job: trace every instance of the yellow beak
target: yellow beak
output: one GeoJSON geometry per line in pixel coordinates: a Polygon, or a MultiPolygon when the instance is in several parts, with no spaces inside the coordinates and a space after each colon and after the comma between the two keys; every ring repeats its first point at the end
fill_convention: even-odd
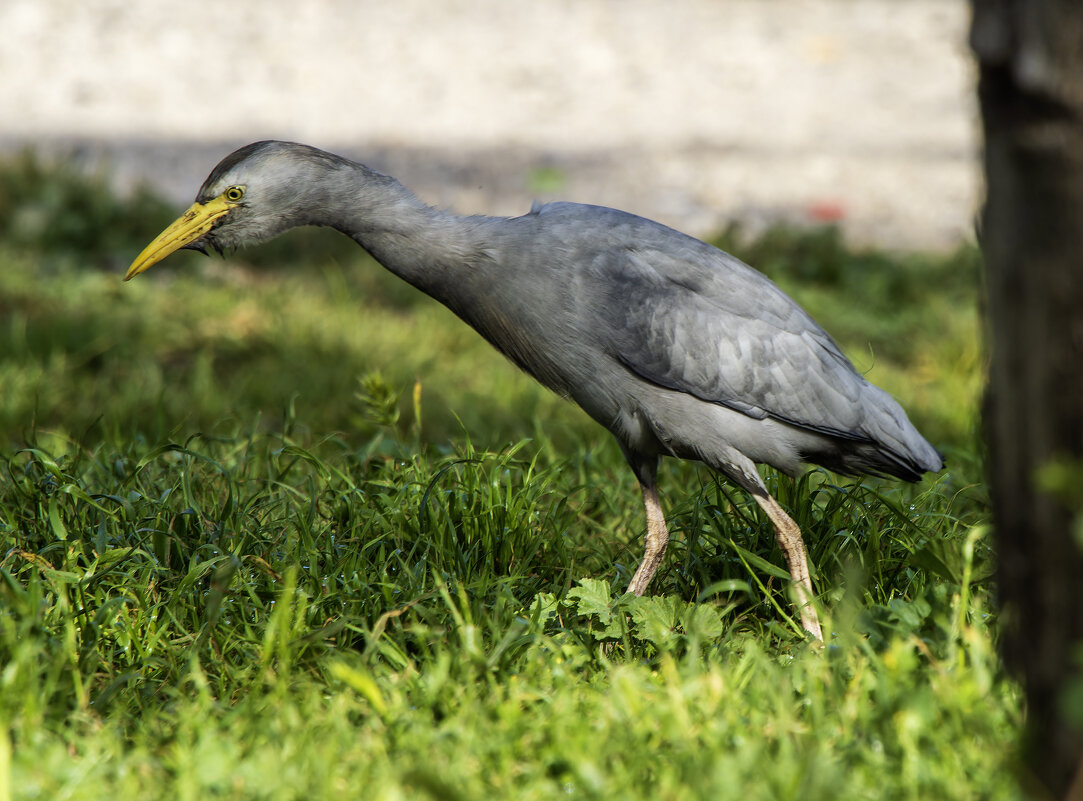
{"type": "Polygon", "coordinates": [[[195,203],[178,219],[165,230],[146,247],[133,262],[123,280],[129,280],[164,259],[177,250],[193,242],[209,231],[217,220],[229,212],[233,205],[220,196],[209,201],[205,204],[195,203]]]}

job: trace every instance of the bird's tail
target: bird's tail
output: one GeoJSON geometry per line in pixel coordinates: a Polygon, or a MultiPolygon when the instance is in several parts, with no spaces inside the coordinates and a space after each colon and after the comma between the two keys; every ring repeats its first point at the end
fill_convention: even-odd
{"type": "Polygon", "coordinates": [[[866,388],[867,398],[865,406],[870,411],[862,430],[870,440],[861,453],[854,456],[864,464],[864,471],[879,475],[890,475],[909,481],[918,481],[924,472],[939,472],[944,466],[944,456],[922,436],[910,421],[901,406],[886,392],[875,385],[869,384],[866,388]]]}
{"type": "Polygon", "coordinates": [[[925,472],[939,472],[944,466],[944,456],[922,436],[909,420],[904,410],[887,392],[868,383],[863,404],[868,413],[858,433],[853,439],[836,438],[824,452],[807,454],[807,460],[847,475],[869,475],[894,477],[912,482],[919,481],[925,472]]]}

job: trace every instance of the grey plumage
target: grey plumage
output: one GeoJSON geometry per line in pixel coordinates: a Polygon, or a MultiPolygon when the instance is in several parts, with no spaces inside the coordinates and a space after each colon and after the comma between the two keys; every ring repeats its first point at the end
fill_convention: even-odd
{"type": "Polygon", "coordinates": [[[772,519],[790,567],[805,629],[820,637],[799,530],[769,496],[754,466],[763,462],[793,475],[808,461],[846,473],[889,475],[912,481],[943,466],[941,455],[912,427],[901,407],[885,392],[864,380],[828,334],[768,278],[727,253],[655,222],[609,208],[568,203],[545,204],[517,218],[463,217],[427,207],[394,179],[337,156],[294,143],[259,142],[231,154],[215,168],[199,192],[196,204],[137,259],[127,277],[133,277],[180,247],[228,249],[265,240],[299,224],[325,225],[349,235],[387,268],[446,305],[522,369],[577,404],[614,434],[643,486],[648,520],[647,553],[629,589],[643,593],[664,551],[668,534],[657,503],[656,464],[662,455],[702,460],[751,492],[772,519]]]}

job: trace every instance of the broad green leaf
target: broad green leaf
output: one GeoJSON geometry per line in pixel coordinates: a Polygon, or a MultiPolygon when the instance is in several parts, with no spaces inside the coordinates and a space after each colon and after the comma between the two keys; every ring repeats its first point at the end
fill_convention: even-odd
{"type": "Polygon", "coordinates": [[[680,623],[686,634],[690,637],[695,637],[703,639],[713,639],[721,636],[724,630],[721,616],[716,608],[706,604],[691,604],[680,614],[680,623]]]}
{"type": "Polygon", "coordinates": [[[577,599],[576,607],[579,614],[586,616],[597,615],[600,621],[604,624],[609,622],[611,615],[612,598],[608,582],[602,580],[585,578],[580,581],[580,586],[569,590],[567,597],[577,599]]]}
{"type": "Polygon", "coordinates": [[[660,647],[668,647],[677,636],[676,630],[680,607],[685,606],[683,602],[671,596],[649,597],[638,599],[631,609],[631,615],[634,622],[636,635],[660,647]]]}

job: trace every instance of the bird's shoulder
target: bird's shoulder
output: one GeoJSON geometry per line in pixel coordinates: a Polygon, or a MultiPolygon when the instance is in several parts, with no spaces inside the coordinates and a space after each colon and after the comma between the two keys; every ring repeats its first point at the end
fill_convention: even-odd
{"type": "Polygon", "coordinates": [[[528,217],[537,227],[537,236],[549,246],[542,249],[562,269],[581,273],[584,283],[594,283],[593,290],[607,292],[629,287],[641,290],[643,300],[666,297],[671,291],[691,294],[698,303],[720,305],[735,314],[787,316],[801,309],[763,274],[731,255],[696,238],[649,219],[608,207],[566,202],[554,202],[534,206],[528,217]]]}

